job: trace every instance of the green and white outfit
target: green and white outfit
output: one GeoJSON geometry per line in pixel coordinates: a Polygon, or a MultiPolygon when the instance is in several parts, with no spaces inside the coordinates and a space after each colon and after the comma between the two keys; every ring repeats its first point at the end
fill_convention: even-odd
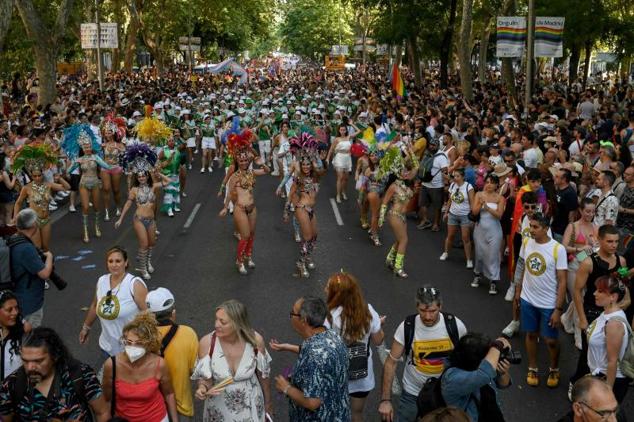
{"type": "Polygon", "coordinates": [[[163,153],[165,158],[170,164],[162,170],[162,173],[169,178],[169,183],[164,187],[163,203],[160,211],[167,213],[171,210],[172,212],[180,209],[180,185],[179,178],[180,156],[180,152],[175,148],[173,150],[166,146],[163,149],[163,153]]]}
{"type": "Polygon", "coordinates": [[[201,124],[202,140],[202,150],[209,149],[215,150],[216,148],[215,131],[215,127],[212,121],[209,125],[205,124],[201,124]]]}

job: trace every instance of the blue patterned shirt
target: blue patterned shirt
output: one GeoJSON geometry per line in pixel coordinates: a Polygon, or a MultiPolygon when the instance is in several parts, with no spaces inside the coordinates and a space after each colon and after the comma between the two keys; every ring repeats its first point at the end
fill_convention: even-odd
{"type": "Polygon", "coordinates": [[[289,414],[290,422],[308,422],[312,421],[335,422],[346,422],[350,420],[348,389],[348,355],[347,348],[337,333],[330,329],[306,339],[302,344],[298,359],[294,367],[291,381],[292,385],[301,390],[306,398],[318,398],[322,401],[320,407],[314,412],[299,406],[290,399],[289,414]]]}

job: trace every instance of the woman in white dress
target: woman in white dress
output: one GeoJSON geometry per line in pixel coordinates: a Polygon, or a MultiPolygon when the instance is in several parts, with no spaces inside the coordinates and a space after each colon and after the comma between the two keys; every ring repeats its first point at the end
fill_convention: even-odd
{"type": "Polygon", "coordinates": [[[198,380],[198,386],[195,395],[199,400],[205,400],[203,418],[203,422],[246,421],[265,421],[265,415],[272,412],[269,374],[271,358],[266,349],[262,336],[253,330],[248,319],[246,307],[236,300],[228,300],[216,308],[215,330],[201,339],[199,345],[199,360],[192,376],[193,380],[198,380]],[[232,382],[220,388],[213,388],[231,376],[232,382]]]}
{"type": "Polygon", "coordinates": [[[332,164],[337,174],[336,189],[337,193],[336,198],[337,203],[341,203],[341,199],[347,200],[346,190],[349,173],[352,171],[352,162],[350,150],[354,139],[359,132],[356,126],[352,126],[357,131],[349,134],[347,125],[341,124],[338,128],[338,133],[331,146],[325,161],[329,162],[332,156],[332,164]]]}

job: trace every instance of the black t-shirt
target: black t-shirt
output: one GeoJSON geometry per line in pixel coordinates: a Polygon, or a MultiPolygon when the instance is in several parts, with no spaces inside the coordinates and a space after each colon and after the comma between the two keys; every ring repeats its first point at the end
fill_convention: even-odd
{"type": "Polygon", "coordinates": [[[576,193],[572,186],[569,185],[562,190],[556,190],[555,198],[556,204],[553,215],[553,219],[551,227],[552,232],[562,236],[569,222],[568,216],[570,212],[576,210],[578,207],[578,202],[576,193]]]}

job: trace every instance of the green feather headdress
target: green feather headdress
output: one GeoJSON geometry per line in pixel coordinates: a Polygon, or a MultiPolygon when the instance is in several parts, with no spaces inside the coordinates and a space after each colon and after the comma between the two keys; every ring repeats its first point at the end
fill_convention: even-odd
{"type": "Polygon", "coordinates": [[[52,149],[50,145],[41,143],[37,143],[25,144],[16,151],[13,164],[13,171],[16,173],[24,169],[29,173],[35,170],[43,171],[46,168],[51,165],[57,164],[58,160],[58,156],[52,149]]]}

